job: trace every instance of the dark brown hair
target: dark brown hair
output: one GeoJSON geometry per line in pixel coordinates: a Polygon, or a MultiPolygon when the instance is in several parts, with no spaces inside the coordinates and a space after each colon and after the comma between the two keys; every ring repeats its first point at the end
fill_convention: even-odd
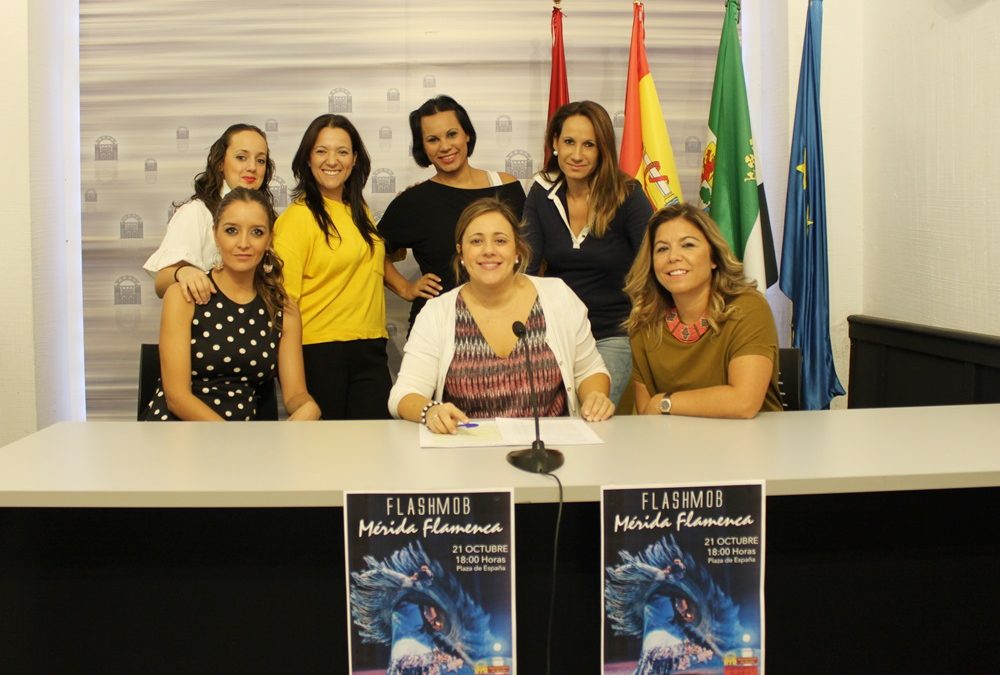
{"type": "MultiPolygon", "coordinates": [[[[189,200],[199,199],[204,203],[210,213],[215,214],[220,204],[222,190],[224,183],[223,167],[226,152],[233,136],[238,133],[245,131],[251,131],[260,135],[267,145],[266,134],[259,128],[251,124],[240,123],[229,126],[223,133],[211,146],[207,157],[205,170],[197,175],[194,180],[194,186],[195,192],[189,200]]],[[[275,172],[275,162],[271,159],[268,147],[268,152],[264,175],[259,189],[269,204],[268,208],[271,209],[272,198],[269,188],[269,183],[275,172]]]]}
{"type": "Polygon", "coordinates": [[[423,133],[421,127],[421,119],[441,112],[454,111],[463,131],[469,138],[467,145],[467,157],[472,156],[476,143],[477,135],[467,112],[456,100],[446,95],[440,95],[427,101],[409,114],[409,121],[412,137],[412,154],[417,165],[425,169],[432,164],[423,147],[423,133]]]}
{"type": "Polygon", "coordinates": [[[292,170],[297,182],[292,194],[293,199],[302,199],[313,215],[329,244],[330,236],[339,237],[337,229],[325,208],[322,195],[310,166],[310,158],[320,132],[326,128],[342,129],[348,134],[356,158],[350,175],[344,185],[343,200],[350,209],[354,223],[369,248],[373,249],[377,231],[369,215],[362,192],[371,171],[371,161],[358,131],[346,117],[338,114],[324,114],[313,120],[305,131],[292,162],[292,170]]]}
{"type": "Polygon", "coordinates": [[[629,194],[630,177],[621,170],[618,165],[613,126],[607,111],[596,102],[585,100],[569,103],[559,108],[547,126],[545,139],[543,175],[552,183],[563,178],[555,151],[557,140],[567,119],[573,116],[582,116],[589,120],[594,129],[598,153],[597,164],[589,177],[591,191],[589,225],[594,236],[599,238],[605,234],[618,209],[629,194]]]}

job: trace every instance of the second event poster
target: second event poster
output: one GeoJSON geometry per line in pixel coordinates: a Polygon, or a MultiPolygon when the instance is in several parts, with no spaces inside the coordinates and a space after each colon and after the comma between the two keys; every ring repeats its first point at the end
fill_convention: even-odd
{"type": "Polygon", "coordinates": [[[602,537],[604,614],[602,628],[602,675],[670,675],[676,673],[707,675],[762,675],[763,667],[764,486],[762,482],[736,484],[614,487],[602,488],[602,537]]]}
{"type": "Polygon", "coordinates": [[[514,675],[515,667],[513,498],[510,490],[491,491],[386,493],[345,492],[345,550],[348,575],[350,667],[352,675],[480,675],[514,675]]]}

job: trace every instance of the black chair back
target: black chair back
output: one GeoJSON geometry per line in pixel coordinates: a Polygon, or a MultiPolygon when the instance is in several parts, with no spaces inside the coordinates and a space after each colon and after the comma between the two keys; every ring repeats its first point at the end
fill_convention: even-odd
{"type": "Polygon", "coordinates": [[[801,410],[801,367],[802,359],[800,350],[796,348],[781,348],[778,357],[779,362],[778,369],[779,388],[783,410],[794,411],[801,410]]]}
{"type": "MultiPolygon", "coordinates": [[[[158,344],[142,344],[140,348],[140,358],[137,409],[137,420],[141,420],[145,409],[155,393],[160,374],[160,366],[158,344]]],[[[279,420],[275,378],[257,388],[256,420],[273,421],[279,420]]]]}
{"type": "Polygon", "coordinates": [[[137,420],[141,421],[144,412],[155,392],[160,375],[160,368],[158,344],[149,344],[143,343],[140,347],[139,377],[137,399],[137,420]]]}

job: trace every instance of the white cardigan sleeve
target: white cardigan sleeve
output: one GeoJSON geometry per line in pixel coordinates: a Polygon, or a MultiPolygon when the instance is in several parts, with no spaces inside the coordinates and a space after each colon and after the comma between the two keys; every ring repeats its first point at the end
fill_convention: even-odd
{"type": "Polygon", "coordinates": [[[570,414],[579,415],[578,386],[587,378],[598,373],[609,374],[596,347],[585,305],[561,279],[548,277],[528,277],[536,286],[545,316],[549,336],[548,343],[557,358],[569,396],[570,414]]]}
{"type": "Polygon", "coordinates": [[[440,398],[442,391],[444,378],[454,353],[454,309],[458,288],[428,301],[418,315],[405,345],[403,359],[396,381],[391,389],[388,402],[389,413],[395,418],[399,418],[398,409],[400,401],[409,394],[416,393],[431,399],[440,398]]]}

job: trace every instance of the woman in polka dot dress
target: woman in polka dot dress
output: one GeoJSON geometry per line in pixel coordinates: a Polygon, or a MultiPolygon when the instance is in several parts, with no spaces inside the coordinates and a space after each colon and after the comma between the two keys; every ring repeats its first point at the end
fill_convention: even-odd
{"type": "Polygon", "coordinates": [[[238,187],[221,201],[212,230],[223,262],[209,273],[218,291],[205,306],[186,302],[179,285],[173,285],[165,293],[160,332],[161,380],[143,418],[149,421],[184,420],[252,420],[256,417],[255,394],[257,387],[278,375],[290,420],[316,420],[321,412],[306,388],[301,345],[301,321],[295,305],[289,302],[282,286],[281,262],[271,249],[274,216],[266,197],[259,191],[238,187]]]}

